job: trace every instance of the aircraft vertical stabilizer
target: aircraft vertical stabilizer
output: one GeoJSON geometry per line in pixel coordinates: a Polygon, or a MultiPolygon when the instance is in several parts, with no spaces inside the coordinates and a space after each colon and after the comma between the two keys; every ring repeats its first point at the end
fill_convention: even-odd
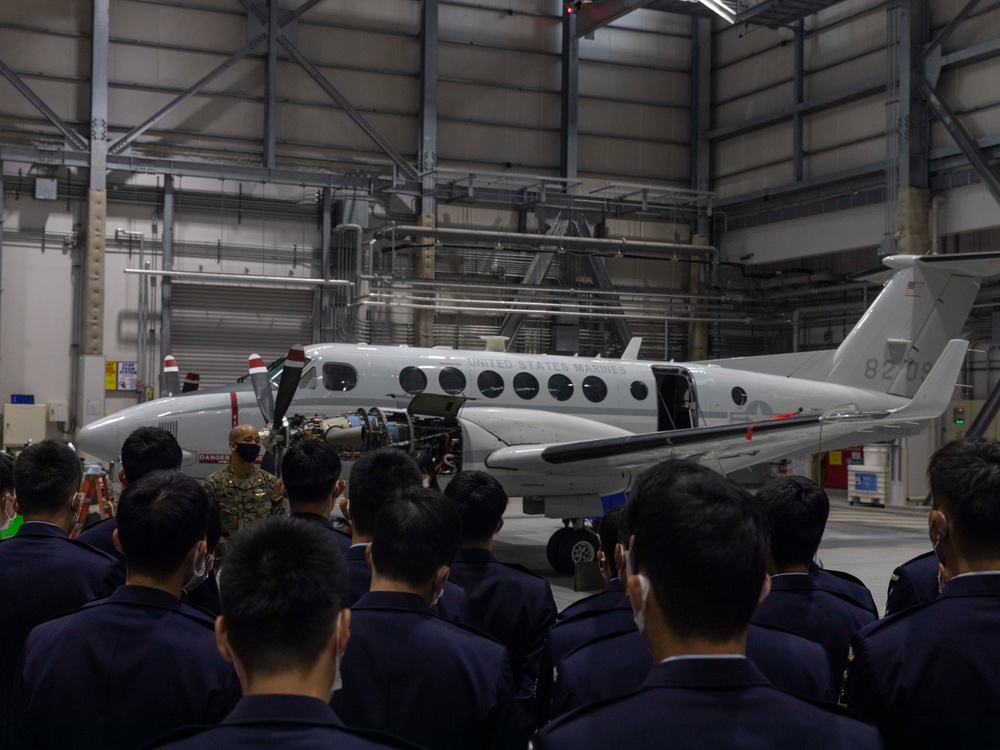
{"type": "Polygon", "coordinates": [[[886,283],[881,292],[834,354],[833,363],[827,382],[878,391],[909,398],[913,397],[950,339],[959,338],[977,294],[982,279],[1000,274],[1000,252],[953,255],[915,256],[898,255],[886,258],[884,263],[897,271],[886,283]]]}

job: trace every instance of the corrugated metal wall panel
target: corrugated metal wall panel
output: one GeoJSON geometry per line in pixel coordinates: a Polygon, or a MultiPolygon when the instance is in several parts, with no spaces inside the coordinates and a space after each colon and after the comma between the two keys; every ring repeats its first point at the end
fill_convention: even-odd
{"type": "Polygon", "coordinates": [[[238,287],[188,284],[174,282],[172,289],[172,334],[171,349],[182,371],[197,371],[201,376],[201,385],[206,386],[230,383],[247,371],[247,357],[252,353],[259,353],[267,363],[285,354],[291,345],[313,343],[314,290],[262,288],[255,289],[238,287]]]}

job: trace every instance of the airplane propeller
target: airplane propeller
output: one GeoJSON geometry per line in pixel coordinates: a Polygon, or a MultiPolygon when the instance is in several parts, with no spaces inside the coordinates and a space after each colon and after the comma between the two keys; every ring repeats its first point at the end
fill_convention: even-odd
{"type": "Polygon", "coordinates": [[[200,375],[196,372],[189,372],[184,379],[181,390],[182,393],[197,391],[200,384],[200,375]]]}
{"type": "MultiPolygon", "coordinates": [[[[256,398],[262,414],[272,433],[280,431],[286,414],[299,384],[305,362],[304,348],[297,343],[289,349],[283,364],[283,368],[278,387],[277,398],[273,397],[266,368],[260,355],[254,354],[249,358],[249,371],[256,398]]],[[[266,453],[262,463],[262,468],[280,477],[280,464],[285,448],[279,443],[266,453]]]]}
{"type": "Polygon", "coordinates": [[[167,355],[164,359],[163,373],[164,373],[166,391],[168,396],[173,396],[181,393],[181,385],[178,366],[175,358],[171,355],[167,355]]]}

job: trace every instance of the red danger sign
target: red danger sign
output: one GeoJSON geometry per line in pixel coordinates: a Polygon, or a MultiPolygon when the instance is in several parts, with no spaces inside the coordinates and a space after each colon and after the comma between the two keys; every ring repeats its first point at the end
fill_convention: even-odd
{"type": "Polygon", "coordinates": [[[201,464],[228,464],[230,460],[230,453],[217,453],[215,454],[198,454],[198,462],[201,464]]]}

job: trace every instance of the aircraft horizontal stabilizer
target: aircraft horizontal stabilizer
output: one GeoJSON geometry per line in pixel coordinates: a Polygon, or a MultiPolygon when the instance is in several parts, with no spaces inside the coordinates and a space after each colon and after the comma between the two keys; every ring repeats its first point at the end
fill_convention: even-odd
{"type": "Polygon", "coordinates": [[[916,420],[934,419],[944,413],[950,403],[970,342],[960,339],[953,339],[948,342],[943,352],[914,396],[907,404],[892,411],[893,420],[903,419],[916,420]]]}

